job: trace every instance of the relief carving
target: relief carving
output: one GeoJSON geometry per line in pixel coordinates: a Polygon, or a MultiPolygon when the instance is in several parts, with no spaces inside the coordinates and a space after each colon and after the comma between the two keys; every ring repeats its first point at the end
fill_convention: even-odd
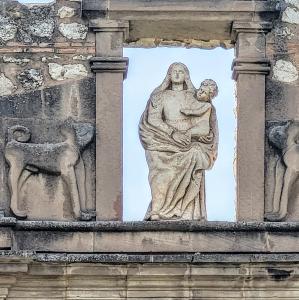
{"type": "Polygon", "coordinates": [[[218,93],[218,88],[214,80],[204,80],[197,92],[191,81],[187,67],[181,63],[175,63],[170,66],[165,79],[159,87],[155,89],[151,95],[141,119],[139,126],[140,139],[145,150],[147,162],[149,167],[149,180],[151,188],[152,198],[149,208],[145,217],[146,220],[173,220],[177,219],[194,220],[206,220],[205,187],[205,171],[212,168],[217,156],[218,140],[218,129],[215,109],[211,101],[218,93]]]}
{"type": "Polygon", "coordinates": [[[265,218],[270,221],[279,221],[283,220],[287,217],[290,192],[298,178],[299,166],[298,162],[299,158],[299,122],[293,121],[289,121],[286,125],[273,127],[269,133],[269,142],[278,150],[280,155],[275,165],[274,175],[275,179],[274,188],[274,193],[272,203],[272,210],[265,213],[265,218]]]}
{"type": "Polygon", "coordinates": [[[78,219],[83,220],[90,220],[95,216],[95,212],[86,210],[86,175],[84,163],[81,155],[85,148],[91,141],[94,135],[94,127],[88,123],[76,123],[68,118],[60,127],[60,133],[63,138],[63,142],[53,143],[44,143],[42,144],[30,143],[31,135],[30,130],[23,126],[17,125],[8,129],[8,142],[5,148],[5,158],[9,165],[8,183],[11,195],[11,199],[10,208],[17,218],[27,218],[27,212],[19,209],[20,205],[20,194],[23,186],[32,174],[43,173],[60,176],[65,185],[70,197],[74,216],[78,219]]]}

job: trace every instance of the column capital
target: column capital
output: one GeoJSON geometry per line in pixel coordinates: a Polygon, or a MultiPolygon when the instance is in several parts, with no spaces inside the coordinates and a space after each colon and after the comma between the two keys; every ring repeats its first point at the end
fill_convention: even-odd
{"type": "Polygon", "coordinates": [[[237,80],[239,74],[251,74],[268,75],[271,69],[270,60],[266,58],[237,58],[233,60],[232,67],[233,74],[232,77],[235,80],[237,80]]]}
{"type": "Polygon", "coordinates": [[[129,35],[129,22],[127,21],[111,20],[99,18],[97,19],[93,19],[89,21],[89,28],[90,28],[95,32],[123,32],[124,36],[124,40],[128,39],[129,35]]]}
{"type": "Polygon", "coordinates": [[[90,59],[91,69],[93,72],[98,73],[122,73],[124,74],[124,78],[126,78],[128,69],[129,59],[125,57],[94,57],[90,59]]]}
{"type": "Polygon", "coordinates": [[[246,22],[234,21],[232,27],[232,39],[235,40],[236,40],[239,33],[257,33],[255,34],[262,33],[266,33],[272,30],[273,26],[274,25],[270,22],[246,22]]]}

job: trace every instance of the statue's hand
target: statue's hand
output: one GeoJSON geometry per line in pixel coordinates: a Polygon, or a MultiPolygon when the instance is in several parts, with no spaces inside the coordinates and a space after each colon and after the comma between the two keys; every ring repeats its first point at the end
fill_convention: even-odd
{"type": "Polygon", "coordinates": [[[193,112],[193,110],[189,109],[181,109],[180,112],[185,115],[188,116],[192,114],[193,112]]]}
{"type": "Polygon", "coordinates": [[[199,136],[198,138],[198,142],[201,142],[207,144],[212,142],[214,138],[214,136],[213,132],[210,132],[209,135],[205,136],[199,136]]]}
{"type": "Polygon", "coordinates": [[[179,132],[180,131],[175,131],[174,133],[173,131],[172,137],[175,141],[185,146],[189,144],[190,144],[191,140],[191,136],[187,134],[179,132]]]}

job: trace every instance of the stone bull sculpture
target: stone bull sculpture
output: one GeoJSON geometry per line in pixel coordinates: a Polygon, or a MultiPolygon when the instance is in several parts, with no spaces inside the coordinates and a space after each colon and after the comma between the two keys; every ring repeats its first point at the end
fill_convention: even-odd
{"type": "Polygon", "coordinates": [[[91,124],[85,123],[76,123],[69,119],[64,122],[60,128],[60,133],[64,138],[63,142],[38,144],[30,143],[31,134],[28,128],[18,125],[9,128],[8,135],[8,142],[5,149],[5,157],[10,167],[8,181],[11,194],[11,202],[10,207],[15,216],[22,219],[27,217],[26,211],[19,210],[20,192],[27,179],[34,173],[46,173],[60,176],[67,187],[70,197],[74,214],[76,219],[85,220],[90,220],[95,216],[95,212],[86,210],[86,205],[85,166],[81,154],[86,147],[91,141],[94,135],[94,128],[91,124]],[[24,170],[28,171],[24,176],[24,170]]]}
{"type": "Polygon", "coordinates": [[[288,211],[288,205],[291,189],[298,178],[299,172],[299,121],[289,121],[286,125],[273,127],[270,131],[269,136],[270,141],[280,152],[280,156],[276,163],[275,170],[275,184],[273,200],[272,211],[265,213],[265,218],[270,221],[280,221],[286,218],[288,211]]]}

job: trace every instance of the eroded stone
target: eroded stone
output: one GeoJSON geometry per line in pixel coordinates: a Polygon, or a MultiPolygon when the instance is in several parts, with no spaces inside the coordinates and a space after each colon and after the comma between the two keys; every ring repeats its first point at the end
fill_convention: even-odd
{"type": "Polygon", "coordinates": [[[298,78],[298,71],[297,69],[291,62],[283,60],[278,60],[275,64],[273,68],[273,79],[275,79],[275,80],[287,83],[291,83],[297,80],[298,78]]]}
{"type": "Polygon", "coordinates": [[[295,8],[291,7],[287,7],[283,13],[282,17],[282,21],[287,23],[294,24],[299,24],[299,11],[295,8]]]}
{"type": "Polygon", "coordinates": [[[3,73],[0,73],[0,96],[9,95],[10,95],[15,91],[17,87],[15,86],[14,85],[11,80],[6,77],[3,73]]]}
{"type": "Polygon", "coordinates": [[[57,13],[60,18],[69,18],[75,15],[75,9],[70,7],[64,6],[62,7],[58,10],[58,13],[57,13]]]}
{"type": "Polygon", "coordinates": [[[285,0],[285,4],[286,3],[290,5],[295,6],[298,10],[299,8],[299,0],[285,0]]]}
{"type": "Polygon", "coordinates": [[[30,143],[31,135],[30,129],[24,126],[16,125],[9,128],[8,133],[8,137],[9,141],[5,148],[5,157],[9,164],[10,168],[9,178],[8,178],[11,189],[11,201],[10,208],[17,217],[24,218],[27,216],[27,212],[20,209],[20,190],[24,185],[27,179],[33,174],[42,173],[56,175],[60,175],[68,189],[72,204],[73,212],[77,219],[88,220],[94,217],[94,213],[86,211],[86,177],[84,163],[82,159],[81,153],[92,140],[94,133],[93,125],[86,123],[76,123],[71,119],[67,119],[60,128],[60,133],[64,139],[63,142],[55,143],[46,143],[40,144],[34,143],[30,143]],[[76,166],[77,174],[75,171],[76,166]]]}
{"type": "Polygon", "coordinates": [[[82,24],[76,23],[64,24],[66,23],[61,23],[59,26],[59,30],[62,35],[68,39],[85,39],[88,31],[88,27],[82,24]]]}
{"type": "Polygon", "coordinates": [[[52,79],[55,80],[60,81],[68,79],[76,79],[84,77],[88,75],[88,72],[85,66],[81,64],[74,64],[62,65],[55,63],[50,63],[48,64],[49,68],[49,73],[52,79]]]}
{"type": "Polygon", "coordinates": [[[7,17],[0,16],[0,40],[4,41],[5,42],[9,40],[14,39],[17,32],[17,27],[11,19],[7,17]]]}
{"type": "Polygon", "coordinates": [[[91,55],[76,55],[75,57],[74,55],[72,59],[75,60],[84,60],[82,61],[88,60],[94,56],[91,55]]]}
{"type": "Polygon", "coordinates": [[[18,75],[17,77],[20,82],[25,89],[35,89],[39,87],[43,84],[43,76],[41,72],[41,70],[35,69],[28,69],[30,70],[26,70],[18,75]]]}
{"type": "Polygon", "coordinates": [[[299,124],[295,121],[291,121],[284,125],[274,126],[269,133],[269,140],[280,153],[279,159],[277,161],[275,167],[275,182],[274,191],[271,208],[271,211],[265,213],[265,217],[270,221],[280,221],[285,219],[288,213],[289,209],[290,191],[296,192],[293,188],[298,179],[298,159],[299,147],[297,142],[299,131],[299,124]]]}
{"type": "Polygon", "coordinates": [[[38,20],[35,21],[29,28],[32,35],[39,37],[44,37],[51,38],[53,34],[54,30],[55,24],[53,19],[47,19],[46,21],[38,20]]]}
{"type": "Polygon", "coordinates": [[[31,61],[30,59],[26,58],[20,58],[4,56],[3,55],[2,59],[4,63],[14,63],[18,65],[25,65],[31,61]]]}
{"type": "Polygon", "coordinates": [[[52,56],[46,57],[42,57],[41,60],[42,62],[46,62],[58,59],[60,59],[60,57],[56,55],[52,56]]]}

